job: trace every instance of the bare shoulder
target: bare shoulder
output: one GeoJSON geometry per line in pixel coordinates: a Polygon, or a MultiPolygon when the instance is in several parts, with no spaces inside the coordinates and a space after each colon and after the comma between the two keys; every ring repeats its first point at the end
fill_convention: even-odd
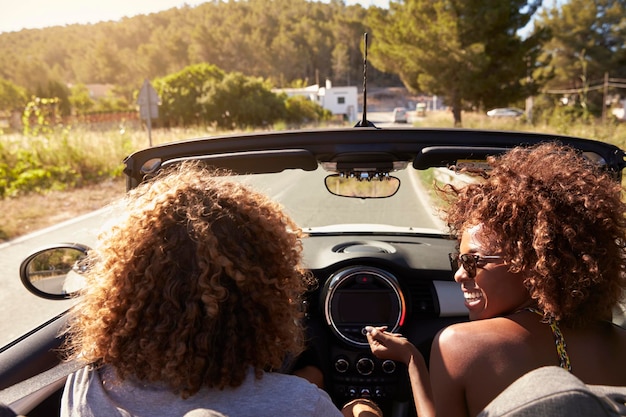
{"type": "Polygon", "coordinates": [[[440,331],[433,341],[431,360],[447,364],[454,373],[453,377],[464,379],[464,376],[480,369],[491,369],[495,366],[499,367],[508,366],[503,364],[508,362],[511,357],[517,356],[528,350],[530,334],[525,328],[518,323],[507,318],[493,318],[451,325],[440,331]]]}
{"type": "MultiPolygon", "coordinates": [[[[538,365],[533,346],[533,333],[519,321],[504,317],[499,317],[456,324],[443,329],[434,340],[431,355],[431,378],[436,399],[439,392],[448,395],[451,386],[458,393],[456,401],[463,401],[471,415],[475,415],[512,382],[524,373],[538,365]]],[[[550,360],[556,358],[549,328],[545,335],[545,343],[549,351],[550,360]]],[[[436,404],[445,408],[445,399],[436,404]]]]}
{"type": "Polygon", "coordinates": [[[451,325],[439,332],[433,342],[430,359],[431,381],[437,410],[444,415],[461,415],[455,407],[462,403],[464,409],[474,416],[504,388],[514,375],[521,374],[519,370],[512,370],[511,365],[517,363],[510,358],[524,351],[525,342],[519,342],[520,325],[507,318],[493,318],[451,325]],[[490,378],[485,378],[486,372],[490,372],[490,378]]]}
{"type": "Polygon", "coordinates": [[[525,334],[523,327],[516,322],[504,317],[498,317],[496,318],[486,319],[454,324],[441,330],[435,339],[439,344],[448,347],[462,347],[464,351],[468,345],[476,346],[477,342],[483,348],[492,344],[500,344],[512,340],[517,340],[525,334]]]}

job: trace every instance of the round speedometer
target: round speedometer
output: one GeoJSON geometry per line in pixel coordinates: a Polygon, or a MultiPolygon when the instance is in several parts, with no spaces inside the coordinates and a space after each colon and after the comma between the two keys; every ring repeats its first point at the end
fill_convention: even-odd
{"type": "Polygon", "coordinates": [[[368,345],[364,332],[364,326],[387,326],[389,331],[395,331],[402,325],[406,312],[405,300],[396,278],[388,272],[378,268],[362,266],[353,266],[339,271],[331,276],[327,281],[322,293],[325,316],[327,323],[338,338],[351,345],[363,347],[368,345]]]}

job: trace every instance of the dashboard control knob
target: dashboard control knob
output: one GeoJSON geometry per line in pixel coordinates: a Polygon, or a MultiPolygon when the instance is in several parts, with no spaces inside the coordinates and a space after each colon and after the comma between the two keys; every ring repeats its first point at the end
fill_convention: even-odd
{"type": "Polygon", "coordinates": [[[349,368],[349,363],[346,359],[342,358],[340,358],[335,361],[335,365],[334,365],[337,372],[341,373],[345,373],[349,368]]]}
{"type": "Polygon", "coordinates": [[[347,392],[348,396],[348,397],[352,398],[356,397],[357,393],[357,392],[356,388],[352,387],[349,387],[347,392]]]}
{"type": "Polygon", "coordinates": [[[371,393],[369,388],[362,388],[360,392],[360,397],[363,398],[371,398],[371,393]]]}
{"type": "Polygon", "coordinates": [[[394,372],[396,368],[396,365],[394,361],[390,360],[385,360],[382,364],[383,373],[384,371],[386,374],[390,374],[394,372]]]}
{"type": "Polygon", "coordinates": [[[362,358],[357,361],[356,367],[359,374],[366,376],[372,374],[372,373],[374,369],[374,363],[371,359],[367,358],[362,358]]]}

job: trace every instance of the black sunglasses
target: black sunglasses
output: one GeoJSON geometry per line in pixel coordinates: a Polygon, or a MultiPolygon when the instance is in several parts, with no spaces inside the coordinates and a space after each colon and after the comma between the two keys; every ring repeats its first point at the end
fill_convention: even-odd
{"type": "Polygon", "coordinates": [[[451,264],[453,271],[454,271],[461,267],[465,270],[470,278],[474,278],[476,276],[476,272],[477,268],[482,268],[483,265],[487,263],[497,262],[497,261],[502,259],[502,256],[492,255],[494,256],[481,256],[474,254],[466,254],[450,253],[449,255],[451,264]]]}

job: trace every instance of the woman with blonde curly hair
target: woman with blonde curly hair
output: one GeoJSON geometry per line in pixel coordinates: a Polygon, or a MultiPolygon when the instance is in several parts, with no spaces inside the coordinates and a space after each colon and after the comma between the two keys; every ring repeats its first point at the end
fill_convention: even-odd
{"type": "Polygon", "coordinates": [[[68,378],[62,401],[62,415],[118,416],[181,416],[193,411],[193,415],[261,415],[342,416],[327,394],[316,386],[299,377],[278,373],[287,358],[297,356],[303,349],[300,299],[312,281],[301,267],[301,231],[275,202],[226,176],[215,175],[196,163],[183,163],[144,183],[130,192],[125,199],[125,218],[101,237],[100,244],[90,253],[91,267],[86,277],[88,284],[72,312],[68,334],[70,355],[90,364],[68,378]]]}
{"type": "Polygon", "coordinates": [[[368,328],[370,347],[376,356],[407,363],[418,416],[475,416],[512,383],[530,371],[547,366],[560,366],[587,384],[626,386],[626,331],[612,323],[612,309],[616,307],[626,288],[626,206],[621,199],[622,187],[611,175],[570,148],[554,143],[547,144],[515,148],[502,156],[489,158],[490,170],[484,174],[485,179],[457,188],[449,185],[443,189],[453,201],[446,211],[446,219],[459,243],[460,254],[453,255],[456,281],[460,284],[471,321],[450,326],[442,330],[433,341],[429,369],[419,351],[403,336],[386,332],[384,328],[368,328]]]}

